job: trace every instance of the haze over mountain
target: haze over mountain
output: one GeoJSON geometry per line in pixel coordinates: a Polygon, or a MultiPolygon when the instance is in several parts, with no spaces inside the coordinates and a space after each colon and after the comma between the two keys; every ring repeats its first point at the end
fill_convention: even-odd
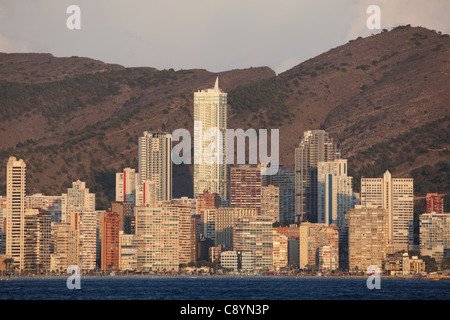
{"type": "MultiPolygon", "coordinates": [[[[0,54],[0,165],[0,194],[5,194],[5,170],[7,158],[13,154],[27,161],[28,192],[42,192],[48,194],[61,194],[74,180],[81,179],[98,195],[99,205],[105,208],[114,195],[114,173],[126,166],[137,167],[137,142],[143,131],[153,130],[172,131],[178,128],[193,129],[193,92],[212,87],[217,76],[222,90],[229,93],[229,128],[280,128],[280,162],[294,170],[294,150],[306,130],[325,128],[340,146],[343,157],[348,158],[357,190],[360,176],[378,176],[388,168],[395,176],[413,176],[417,182],[416,193],[421,196],[425,191],[449,192],[450,64],[450,37],[437,32],[418,27],[403,26],[370,37],[357,39],[322,54],[278,75],[268,67],[253,68],[214,73],[203,70],[157,70],[151,67],[128,68],[82,57],[57,58],[49,54],[0,54]]],[[[191,167],[174,165],[174,196],[192,195],[191,167]]]]}

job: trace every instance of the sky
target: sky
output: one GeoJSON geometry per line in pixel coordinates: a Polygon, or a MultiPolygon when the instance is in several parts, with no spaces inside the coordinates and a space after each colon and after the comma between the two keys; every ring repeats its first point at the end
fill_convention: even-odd
{"type": "Polygon", "coordinates": [[[238,0],[38,0],[0,0],[0,52],[29,52],[50,53],[58,57],[82,56],[130,67],[154,67],[160,69],[187,69],[200,68],[215,72],[252,67],[267,66],[279,73],[360,36],[365,37],[382,31],[368,29],[366,21],[372,16],[366,10],[371,4],[380,7],[381,28],[389,30],[396,26],[410,24],[450,34],[450,0],[238,0]],[[80,9],[80,30],[69,30],[66,23],[73,13],[66,13],[69,5],[77,5],[80,9]]]}

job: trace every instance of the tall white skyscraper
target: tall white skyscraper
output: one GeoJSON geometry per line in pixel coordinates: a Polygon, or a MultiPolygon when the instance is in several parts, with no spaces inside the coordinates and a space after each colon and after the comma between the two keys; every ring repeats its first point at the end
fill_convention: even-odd
{"type": "Polygon", "coordinates": [[[347,176],[347,159],[340,159],[332,161],[318,163],[318,172],[317,176],[318,182],[318,222],[327,224],[325,225],[336,224],[341,230],[345,225],[345,214],[350,209],[354,207],[354,200],[352,188],[352,177],[347,176]]]}
{"type": "Polygon", "coordinates": [[[390,172],[386,171],[382,178],[361,178],[361,205],[366,207],[375,206],[385,209],[388,214],[388,239],[389,253],[398,251],[409,250],[413,243],[413,178],[392,178],[390,172]]]}
{"type": "Polygon", "coordinates": [[[227,94],[220,90],[217,77],[214,88],[204,90],[200,90],[194,93],[194,197],[195,197],[207,190],[211,193],[218,193],[223,204],[227,204],[227,177],[226,154],[227,105],[227,94]],[[212,129],[219,133],[222,140],[222,144],[218,143],[216,148],[212,148],[210,144],[214,144],[216,137],[212,137],[211,140],[205,138],[212,129]],[[207,159],[215,159],[212,163],[208,163],[207,159]]]}
{"type": "Polygon", "coordinates": [[[144,136],[139,138],[139,183],[140,185],[147,180],[156,182],[158,201],[169,200],[172,198],[172,162],[171,158],[172,142],[172,137],[170,133],[156,132],[149,132],[145,131],[144,136]]]}
{"type": "Polygon", "coordinates": [[[25,251],[24,245],[25,235],[25,215],[26,179],[26,164],[22,159],[18,160],[14,157],[10,157],[7,164],[6,180],[7,184],[6,205],[6,212],[5,216],[6,220],[6,255],[14,259],[14,264],[18,266],[20,270],[23,270],[25,261],[24,257],[25,251]]]}
{"type": "Polygon", "coordinates": [[[295,150],[295,200],[296,222],[300,222],[306,220],[314,223],[318,221],[318,215],[317,200],[318,194],[317,167],[319,162],[333,161],[340,158],[340,152],[334,142],[324,130],[313,130],[304,132],[304,136],[298,147],[295,150]]]}

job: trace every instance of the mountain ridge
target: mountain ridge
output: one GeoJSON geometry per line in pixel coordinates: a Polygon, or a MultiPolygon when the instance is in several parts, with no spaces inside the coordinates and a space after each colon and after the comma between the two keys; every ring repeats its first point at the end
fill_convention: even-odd
{"type": "MultiPolygon", "coordinates": [[[[56,58],[48,56],[38,56],[40,62],[19,60],[10,65],[10,60],[0,53],[0,162],[5,163],[11,154],[24,158],[28,166],[30,191],[54,194],[60,193],[76,179],[85,180],[98,195],[102,206],[113,197],[113,173],[127,166],[137,167],[137,139],[144,131],[153,130],[172,131],[178,128],[185,128],[193,132],[193,92],[213,86],[215,78],[219,76],[220,86],[229,96],[229,128],[280,129],[280,161],[292,170],[294,166],[294,150],[306,130],[319,129],[327,130],[340,147],[344,157],[349,158],[356,178],[367,172],[377,175],[385,168],[381,151],[368,158],[363,155],[373,146],[384,143],[398,146],[400,153],[388,152],[390,159],[386,164],[395,163],[392,173],[396,176],[411,176],[412,171],[426,165],[434,166],[441,161],[448,161],[449,138],[441,132],[449,129],[449,108],[450,41],[448,36],[420,27],[403,26],[370,37],[357,39],[323,53],[277,75],[268,67],[251,68],[214,73],[203,69],[181,70],[158,70],[150,67],[132,68],[106,64],[87,58],[56,58]],[[423,130],[424,141],[435,141],[441,151],[416,152],[419,148],[432,149],[413,134],[414,146],[394,139],[436,121],[441,121],[435,130],[423,130]],[[48,74],[56,79],[47,81],[45,64],[55,67],[48,74]],[[26,74],[21,69],[36,63],[26,74]],[[406,158],[395,162],[400,154],[406,158]],[[49,59],[63,59],[48,63],[49,59]],[[63,65],[68,66],[63,74],[63,65]],[[7,64],[7,71],[1,70],[7,64]]],[[[189,166],[174,166],[174,196],[192,195],[192,170],[189,166]]],[[[5,176],[5,166],[0,166],[0,176],[5,176]]],[[[4,193],[4,184],[0,179],[0,194],[4,193]]]]}

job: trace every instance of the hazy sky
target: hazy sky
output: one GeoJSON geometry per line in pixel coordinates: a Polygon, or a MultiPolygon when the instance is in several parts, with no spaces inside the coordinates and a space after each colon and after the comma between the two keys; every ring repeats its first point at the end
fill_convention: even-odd
{"type": "Polygon", "coordinates": [[[359,36],[366,36],[380,31],[367,29],[366,22],[369,16],[366,12],[368,5],[380,6],[382,28],[390,29],[395,26],[408,24],[425,27],[450,34],[450,0],[242,0],[27,0],[0,0],[0,52],[46,52],[59,57],[68,56],[84,56],[129,67],[138,66],[151,66],[159,69],[170,68],[179,69],[202,68],[215,72],[239,68],[268,66],[278,72],[284,71],[299,63],[331,49],[359,36]],[[81,8],[81,30],[69,30],[66,26],[66,21],[70,15],[66,13],[67,7],[74,4],[81,8]]]}

